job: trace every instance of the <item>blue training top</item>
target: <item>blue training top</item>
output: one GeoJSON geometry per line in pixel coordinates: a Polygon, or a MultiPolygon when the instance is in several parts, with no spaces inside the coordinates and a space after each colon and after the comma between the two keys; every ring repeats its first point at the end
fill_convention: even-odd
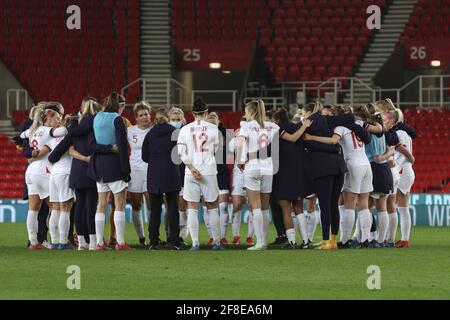
{"type": "Polygon", "coordinates": [[[95,117],[93,123],[94,134],[97,144],[109,145],[116,144],[115,127],[114,122],[117,117],[119,117],[119,113],[103,112],[99,112],[95,117]]]}
{"type": "MultiPolygon", "coordinates": [[[[371,137],[371,141],[370,143],[365,145],[365,152],[368,158],[369,162],[374,162],[374,160],[375,156],[382,155],[386,152],[386,143],[384,135],[380,137],[375,136],[377,135],[372,134],[371,137]]],[[[387,161],[385,160],[381,163],[386,163],[387,161]]]]}

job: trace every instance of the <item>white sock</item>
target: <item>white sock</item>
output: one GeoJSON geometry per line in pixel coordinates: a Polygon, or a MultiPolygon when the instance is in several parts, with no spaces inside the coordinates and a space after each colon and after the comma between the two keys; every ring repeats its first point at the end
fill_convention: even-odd
{"type": "Polygon", "coordinates": [[[313,237],[312,233],[314,226],[312,225],[316,223],[315,215],[313,213],[311,214],[306,211],[308,210],[304,210],[303,213],[304,214],[306,218],[306,222],[307,230],[308,240],[312,241],[312,237],[313,237]]]}
{"type": "Polygon", "coordinates": [[[344,228],[343,223],[344,225],[345,208],[345,206],[343,205],[339,205],[338,208],[340,221],[339,219],[339,230],[341,230],[341,240],[340,240],[342,243],[342,229],[344,228]]]}
{"type": "Polygon", "coordinates": [[[294,230],[298,230],[300,231],[297,219],[295,213],[296,212],[291,212],[291,215],[294,227],[294,230]]]}
{"type": "Polygon", "coordinates": [[[226,238],[227,234],[228,214],[228,203],[224,202],[219,204],[220,218],[220,237],[222,238],[226,238]]]}
{"type": "Polygon", "coordinates": [[[105,217],[105,213],[103,213],[97,212],[95,216],[96,237],[96,244],[99,245],[104,245],[103,239],[104,237],[105,217]]]}
{"type": "Polygon", "coordinates": [[[313,240],[317,226],[320,222],[320,215],[318,211],[313,211],[315,212],[310,213],[311,219],[311,228],[309,236],[309,239],[313,240]]]}
{"type": "Polygon", "coordinates": [[[36,245],[38,242],[37,238],[38,226],[38,212],[29,210],[27,216],[27,224],[28,238],[30,242],[32,245],[36,245]]]}
{"type": "Polygon", "coordinates": [[[248,238],[251,237],[253,238],[255,232],[254,227],[253,219],[253,215],[252,211],[249,211],[248,222],[248,232],[247,236],[248,238]]]}
{"type": "Polygon", "coordinates": [[[293,228],[291,228],[286,230],[286,235],[288,239],[289,242],[295,245],[296,244],[296,240],[295,229],[293,228]]]}
{"type": "Polygon", "coordinates": [[[389,227],[389,220],[388,213],[385,211],[381,212],[378,212],[378,216],[379,230],[377,242],[382,243],[386,240],[389,227]]]}
{"type": "Polygon", "coordinates": [[[79,248],[84,247],[88,246],[87,245],[86,241],[85,240],[84,235],[80,235],[78,234],[77,236],[78,240],[79,248]]]}
{"type": "Polygon", "coordinates": [[[142,215],[140,210],[133,210],[132,213],[132,219],[135,230],[139,238],[140,239],[145,238],[144,232],[144,228],[142,219],[142,215]]]}
{"type": "Polygon", "coordinates": [[[302,239],[303,242],[307,243],[309,238],[307,228],[307,219],[304,213],[302,213],[297,215],[296,214],[296,219],[298,222],[298,224],[300,232],[302,239]]]}
{"type": "Polygon", "coordinates": [[[232,225],[232,229],[233,237],[237,237],[240,236],[240,230],[241,218],[242,210],[238,210],[233,214],[232,225]]]}
{"type": "Polygon", "coordinates": [[[269,223],[269,219],[270,219],[269,215],[269,211],[268,209],[266,210],[261,210],[263,219],[263,235],[264,245],[267,245],[268,243],[268,239],[269,223]]]}
{"type": "Polygon", "coordinates": [[[360,229],[361,235],[360,242],[364,242],[370,238],[371,220],[371,215],[368,209],[363,210],[358,212],[358,216],[360,224],[360,229]]]}
{"type": "Polygon", "coordinates": [[[189,209],[187,210],[188,214],[187,220],[189,232],[191,236],[192,241],[192,245],[199,245],[199,229],[198,210],[196,209],[189,209]]]}
{"type": "Polygon", "coordinates": [[[180,232],[179,236],[184,240],[186,239],[188,235],[187,220],[187,215],[185,211],[179,211],[179,218],[180,224],[179,222],[180,228],[180,232]]]}
{"type": "Polygon", "coordinates": [[[203,215],[205,226],[206,226],[209,237],[210,238],[212,238],[212,232],[210,224],[210,216],[208,210],[206,206],[203,206],[203,215]]]}
{"type": "Polygon", "coordinates": [[[342,221],[341,228],[341,242],[344,243],[348,242],[350,240],[351,234],[355,220],[355,210],[351,209],[345,209],[342,216],[341,217],[341,223],[342,221]]]}
{"type": "Polygon", "coordinates": [[[261,209],[257,208],[259,209],[253,209],[253,224],[257,242],[255,243],[259,246],[263,246],[264,244],[264,236],[263,225],[264,223],[262,214],[261,209]]]}
{"type": "Polygon", "coordinates": [[[90,234],[89,237],[89,248],[95,248],[97,243],[97,239],[96,234],[90,234]]]}
{"type": "Polygon", "coordinates": [[[357,214],[355,225],[355,230],[353,234],[352,239],[358,241],[356,242],[361,242],[361,229],[360,220],[360,216],[361,215],[357,214]]]}
{"type": "MultiPolygon", "coordinates": [[[[321,216],[319,211],[315,210],[314,213],[316,217],[316,222],[317,222],[315,226],[316,228],[317,226],[317,224],[321,224],[321,216]]],[[[315,233],[315,228],[314,231],[315,233]]]]}
{"type": "Polygon", "coordinates": [[[124,240],[125,232],[125,212],[123,211],[115,211],[114,216],[114,221],[116,229],[116,234],[117,242],[120,246],[121,245],[125,244],[125,238],[124,240]]]}
{"type": "Polygon", "coordinates": [[[213,240],[215,244],[219,244],[220,242],[220,235],[221,237],[220,230],[220,224],[219,209],[217,208],[213,208],[215,209],[210,209],[208,210],[209,214],[209,223],[211,230],[213,240]]]}
{"type": "Polygon", "coordinates": [[[398,207],[398,211],[400,215],[401,240],[404,241],[409,241],[411,228],[411,217],[409,213],[409,208],[407,207],[398,207]]]}
{"type": "Polygon", "coordinates": [[[64,244],[68,243],[68,237],[70,226],[70,212],[64,212],[60,211],[60,217],[58,226],[59,232],[59,243],[64,244]]]}
{"type": "Polygon", "coordinates": [[[58,227],[60,216],[60,211],[58,210],[52,210],[49,221],[49,230],[52,244],[58,244],[59,238],[59,234],[58,227]]]}
{"type": "Polygon", "coordinates": [[[398,224],[398,217],[397,212],[393,212],[388,214],[389,218],[389,229],[387,238],[387,242],[392,243],[396,242],[395,241],[398,224]]]}

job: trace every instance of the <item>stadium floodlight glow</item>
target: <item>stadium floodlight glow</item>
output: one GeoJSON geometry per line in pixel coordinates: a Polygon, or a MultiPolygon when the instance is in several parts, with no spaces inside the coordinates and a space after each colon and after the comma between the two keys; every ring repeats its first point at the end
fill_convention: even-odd
{"type": "Polygon", "coordinates": [[[213,62],[209,64],[209,67],[212,69],[219,69],[221,68],[221,64],[218,62],[213,62]]]}
{"type": "Polygon", "coordinates": [[[431,62],[431,66],[434,67],[440,67],[441,63],[439,60],[432,60],[431,62]]]}
{"type": "Polygon", "coordinates": [[[231,71],[229,70],[223,70],[222,72],[225,74],[231,74],[231,71]]]}

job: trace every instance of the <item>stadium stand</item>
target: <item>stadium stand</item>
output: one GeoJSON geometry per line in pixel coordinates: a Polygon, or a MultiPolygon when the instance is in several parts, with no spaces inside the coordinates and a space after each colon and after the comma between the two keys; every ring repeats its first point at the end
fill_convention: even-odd
{"type": "Polygon", "coordinates": [[[410,39],[450,39],[450,2],[447,0],[419,0],[415,7],[407,25],[399,40],[404,41],[410,39]]]}
{"type": "MultiPolygon", "coordinates": [[[[126,0],[122,1],[104,0],[93,1],[85,0],[76,1],[78,5],[84,8],[81,30],[67,30],[65,22],[67,18],[66,8],[73,3],[67,0],[51,1],[26,1],[0,0],[0,57],[30,94],[34,101],[49,100],[61,101],[68,111],[79,108],[81,99],[88,94],[97,97],[106,97],[112,90],[119,90],[127,83],[139,77],[139,36],[140,26],[139,0],[126,0]]],[[[127,94],[133,98],[139,94],[137,87],[133,87],[127,94]]]]}

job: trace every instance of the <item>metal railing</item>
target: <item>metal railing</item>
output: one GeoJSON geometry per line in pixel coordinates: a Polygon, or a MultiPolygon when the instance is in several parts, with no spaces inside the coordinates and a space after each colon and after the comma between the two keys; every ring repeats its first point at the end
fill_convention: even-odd
{"type": "Polygon", "coordinates": [[[215,103],[210,101],[215,101],[212,99],[208,99],[208,105],[214,107],[231,107],[233,112],[237,111],[236,110],[237,100],[237,90],[192,90],[191,101],[191,106],[194,103],[196,94],[197,94],[201,93],[202,95],[206,94],[207,95],[213,95],[217,96],[217,94],[223,95],[223,96],[231,94],[231,103],[215,103]]]}
{"type": "Polygon", "coordinates": [[[257,96],[259,97],[246,97],[243,99],[244,103],[245,104],[252,101],[259,99],[263,100],[266,108],[266,110],[273,109],[275,109],[280,106],[284,106],[286,103],[284,97],[261,97],[257,96]]]}
{"type": "Polygon", "coordinates": [[[385,98],[387,93],[394,93],[397,106],[407,106],[430,107],[441,107],[450,106],[450,75],[420,75],[422,76],[417,76],[409,81],[400,88],[392,89],[385,89],[377,87],[375,90],[377,95],[376,98],[379,100],[385,98]],[[414,85],[418,86],[418,101],[407,101],[406,97],[402,99],[402,95],[404,96],[405,91],[410,90],[411,92],[415,91],[414,85]],[[438,98],[432,100],[432,93],[437,93],[438,98]],[[426,82],[435,83],[425,87],[426,82]],[[449,79],[446,85],[444,79],[449,79]],[[447,92],[447,99],[444,98],[447,92]],[[425,94],[426,93],[427,98],[424,98],[425,94]]]}
{"type": "Polygon", "coordinates": [[[181,83],[173,79],[170,78],[165,80],[166,84],[166,105],[168,108],[172,105],[176,105],[180,107],[193,106],[186,101],[185,103],[184,95],[190,96],[192,101],[192,95],[193,95],[192,91],[181,83]],[[175,97],[173,100],[173,96],[175,97]]]}
{"type": "Polygon", "coordinates": [[[33,102],[31,99],[31,105],[29,98],[28,91],[24,89],[8,89],[6,93],[7,99],[7,108],[6,112],[9,117],[11,117],[12,106],[11,105],[12,102],[15,102],[14,110],[18,110],[25,109],[25,110],[32,106],[33,102]],[[24,102],[22,105],[20,97],[23,92],[24,102]],[[15,98],[11,99],[11,94],[15,95],[15,98]]]}
{"type": "Polygon", "coordinates": [[[142,81],[143,91],[142,89],[143,95],[142,97],[145,102],[146,98],[146,89],[145,91],[147,79],[143,78],[139,78],[131,82],[125,86],[121,89],[121,94],[123,97],[125,90],[134,85],[137,83],[139,83],[139,85],[142,81]]]}

